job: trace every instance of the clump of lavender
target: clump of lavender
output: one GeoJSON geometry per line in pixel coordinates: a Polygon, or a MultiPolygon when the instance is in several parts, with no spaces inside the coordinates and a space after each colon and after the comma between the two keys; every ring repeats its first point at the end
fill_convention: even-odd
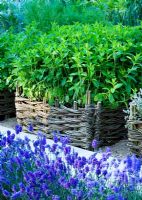
{"type": "MultiPolygon", "coordinates": [[[[20,139],[15,139],[15,134],[8,131],[6,136],[0,135],[0,199],[3,200],[7,199],[30,200],[75,200],[118,200],[133,199],[140,200],[138,191],[141,186],[142,180],[141,160],[133,156],[122,160],[111,158],[111,154],[110,149],[107,149],[99,158],[96,153],[89,158],[79,156],[78,153],[74,152],[68,144],[69,141],[67,137],[59,137],[58,135],[54,135],[54,144],[52,145],[47,144],[46,137],[39,133],[37,140],[33,141],[26,137],[24,140],[20,139]]],[[[18,134],[22,130],[20,126],[16,126],[16,133],[18,134]]],[[[96,141],[94,141],[92,146],[96,147],[96,141]]]]}

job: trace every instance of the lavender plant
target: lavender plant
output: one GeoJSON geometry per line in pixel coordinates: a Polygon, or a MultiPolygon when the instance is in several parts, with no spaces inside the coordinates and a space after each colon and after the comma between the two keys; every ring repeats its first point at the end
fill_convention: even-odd
{"type": "MultiPolygon", "coordinates": [[[[60,137],[55,134],[54,137],[54,142],[52,146],[48,144],[45,136],[39,133],[37,140],[33,141],[26,137],[24,140],[19,138],[15,140],[15,136],[16,135],[7,130],[7,135],[0,135],[0,199],[3,200],[7,199],[30,200],[73,200],[111,200],[140,199],[140,189],[142,178],[141,160],[132,155],[132,157],[128,156],[126,159],[122,160],[111,158],[111,154],[110,149],[106,149],[106,152],[99,157],[95,154],[89,158],[79,156],[68,144],[69,140],[65,137],[60,137]]],[[[22,130],[21,126],[16,126],[16,134],[19,134],[22,130]]],[[[96,145],[96,142],[93,142],[93,146],[96,145]]]]}

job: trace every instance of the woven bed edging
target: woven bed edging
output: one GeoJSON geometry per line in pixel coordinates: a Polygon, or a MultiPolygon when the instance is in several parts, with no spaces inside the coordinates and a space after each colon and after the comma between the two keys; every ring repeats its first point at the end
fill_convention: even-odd
{"type": "Polygon", "coordinates": [[[15,94],[14,92],[10,92],[7,90],[3,90],[5,91],[1,91],[0,94],[0,120],[3,120],[10,117],[14,117],[16,115],[15,102],[15,94]]]}
{"type": "Polygon", "coordinates": [[[127,121],[128,127],[128,145],[132,153],[136,154],[138,156],[142,156],[142,120],[129,120],[127,121]]]}
{"type": "Polygon", "coordinates": [[[96,117],[96,119],[94,125],[95,134],[94,139],[96,136],[99,142],[99,146],[103,146],[110,145],[114,144],[122,139],[127,138],[128,129],[125,127],[125,116],[126,114],[124,113],[122,108],[112,109],[104,108],[102,104],[100,103],[99,103],[95,113],[96,117]]]}
{"type": "Polygon", "coordinates": [[[18,123],[22,125],[25,130],[27,130],[27,128],[30,123],[33,124],[35,133],[39,130],[46,134],[47,138],[52,138],[52,132],[56,130],[60,131],[61,135],[64,136],[69,136],[72,145],[86,149],[90,149],[91,147],[92,140],[94,135],[93,129],[94,119],[95,107],[90,105],[86,105],[85,108],[77,108],[79,109],[68,108],[62,105],[60,105],[60,107],[49,106],[49,105],[43,102],[31,101],[29,99],[17,96],[15,98],[16,111],[17,119],[18,123]]]}
{"type": "Polygon", "coordinates": [[[142,118],[138,115],[137,111],[137,107],[136,107],[135,103],[131,102],[130,105],[129,116],[127,118],[128,135],[128,145],[132,153],[136,154],[138,156],[142,157],[142,118]]]}

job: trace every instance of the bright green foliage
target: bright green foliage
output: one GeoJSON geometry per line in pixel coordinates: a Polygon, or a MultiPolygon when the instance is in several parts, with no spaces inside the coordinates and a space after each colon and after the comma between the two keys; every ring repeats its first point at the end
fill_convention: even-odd
{"type": "Polygon", "coordinates": [[[24,96],[39,100],[41,100],[45,97],[51,104],[54,100],[57,96],[62,102],[72,104],[72,100],[76,100],[81,104],[85,104],[85,94],[87,89],[91,90],[92,100],[99,101],[103,101],[106,106],[116,107],[127,102],[130,97],[131,93],[142,86],[141,71],[142,73],[142,42],[141,31],[142,27],[138,27],[132,28],[120,26],[104,26],[98,23],[91,25],[82,25],[77,23],[77,24],[70,26],[64,26],[60,27],[54,24],[49,34],[42,33],[33,28],[27,28],[26,31],[17,35],[11,54],[15,55],[15,59],[13,65],[14,69],[12,74],[8,80],[14,80],[16,85],[17,80],[19,86],[22,86],[24,96]]]}
{"type": "MultiPolygon", "coordinates": [[[[5,32],[1,34],[0,35],[0,91],[3,91],[4,89],[8,89],[7,79],[11,73],[12,69],[12,66],[11,68],[10,64],[12,60],[12,56],[9,53],[9,51],[11,48],[14,38],[15,38],[13,34],[12,33],[7,31],[8,32],[5,32]]],[[[9,84],[11,83],[10,81],[9,84]]]]}

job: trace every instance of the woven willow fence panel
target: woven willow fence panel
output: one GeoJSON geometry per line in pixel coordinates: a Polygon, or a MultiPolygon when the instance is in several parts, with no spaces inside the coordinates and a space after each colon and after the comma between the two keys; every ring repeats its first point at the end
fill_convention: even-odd
{"type": "Polygon", "coordinates": [[[137,116],[136,109],[135,105],[131,104],[130,105],[130,113],[129,117],[127,121],[128,133],[128,145],[132,153],[134,153],[139,156],[142,156],[142,119],[139,119],[137,116]]]}
{"type": "Polygon", "coordinates": [[[15,115],[15,94],[5,90],[6,91],[0,92],[0,120],[3,120],[9,117],[11,117],[15,115]]]}
{"type": "Polygon", "coordinates": [[[98,139],[100,143],[100,146],[112,144],[114,144],[122,139],[127,137],[127,130],[125,127],[125,113],[124,113],[122,108],[116,109],[109,109],[103,108],[103,107],[100,102],[99,104],[95,114],[96,116],[95,125],[94,130],[95,128],[95,135],[98,139]]]}
{"type": "Polygon", "coordinates": [[[19,124],[20,124],[27,130],[28,125],[31,123],[34,127],[34,131],[35,133],[39,130],[40,130],[44,133],[46,133],[47,138],[52,138],[52,135],[53,131],[60,131],[61,135],[65,136],[69,136],[72,145],[84,148],[85,149],[89,149],[91,148],[91,144],[94,134],[93,130],[94,126],[94,114],[95,110],[94,106],[88,105],[84,108],[78,108],[75,104],[73,109],[62,106],[62,105],[58,107],[50,106],[48,104],[41,102],[34,101],[30,101],[30,100],[25,98],[16,96],[15,103],[16,101],[16,108],[17,120],[19,124]]]}
{"type": "Polygon", "coordinates": [[[129,123],[128,134],[128,146],[129,146],[132,153],[134,153],[139,156],[142,156],[142,121],[139,121],[131,120],[127,123],[129,123]]]}

